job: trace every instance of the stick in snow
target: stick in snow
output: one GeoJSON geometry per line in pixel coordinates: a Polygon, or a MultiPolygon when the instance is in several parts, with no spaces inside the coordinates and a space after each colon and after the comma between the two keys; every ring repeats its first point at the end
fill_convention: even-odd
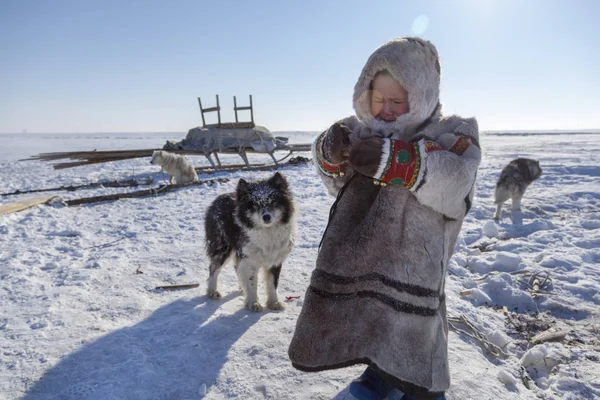
{"type": "Polygon", "coordinates": [[[101,244],[83,248],[83,250],[88,250],[94,248],[105,247],[111,245],[124,239],[126,238],[122,237],[113,241],[101,244]]]}
{"type": "Polygon", "coordinates": [[[217,182],[228,182],[229,178],[218,178],[216,179],[204,180],[186,184],[166,185],[162,185],[156,188],[155,188],[127,193],[121,193],[109,195],[99,196],[69,200],[63,202],[68,206],[72,206],[76,205],[93,203],[116,200],[123,198],[129,198],[142,197],[150,195],[156,195],[185,187],[217,182]]]}
{"type": "Polygon", "coordinates": [[[194,283],[192,284],[187,284],[173,285],[157,286],[155,289],[171,290],[188,289],[199,287],[199,283],[194,283]]]}
{"type": "Polygon", "coordinates": [[[101,187],[136,187],[142,185],[150,185],[154,183],[154,179],[151,177],[147,177],[146,180],[140,181],[132,179],[117,181],[96,182],[87,184],[79,185],[63,186],[52,188],[39,189],[25,190],[22,191],[18,189],[14,192],[4,193],[0,194],[2,196],[18,195],[22,194],[52,191],[74,191],[80,189],[92,188],[101,187]]]}
{"type": "Polygon", "coordinates": [[[555,328],[551,328],[536,335],[530,340],[532,344],[537,344],[550,341],[559,341],[565,338],[567,333],[563,331],[557,330],[555,328]]]}

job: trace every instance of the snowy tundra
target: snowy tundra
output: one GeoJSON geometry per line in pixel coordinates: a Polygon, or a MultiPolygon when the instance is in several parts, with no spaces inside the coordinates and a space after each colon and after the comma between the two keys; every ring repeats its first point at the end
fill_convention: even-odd
{"type": "MultiPolygon", "coordinates": [[[[221,193],[233,191],[239,178],[254,179],[270,177],[271,172],[241,172],[199,176],[200,180],[216,176],[231,178],[228,183],[194,186],[157,196],[70,207],[44,205],[0,217],[0,399],[349,399],[348,384],[364,370],[361,366],[313,374],[293,370],[286,355],[333,199],[328,194],[310,164],[283,168],[299,207],[296,243],[282,270],[279,285],[281,300],[288,299],[285,310],[254,313],[244,309],[233,268],[225,268],[221,276],[222,301],[212,301],[205,296],[208,262],[204,249],[203,217],[209,204],[221,193]],[[156,290],[158,285],[200,283],[198,288],[176,291],[156,290]]],[[[452,383],[447,399],[600,399],[600,133],[570,134],[549,132],[544,134],[500,133],[482,135],[483,160],[478,176],[476,198],[464,224],[452,262],[446,288],[449,318],[456,321],[449,334],[449,354],[452,383]],[[527,189],[521,212],[504,211],[502,220],[492,222],[494,187],[501,169],[517,156],[538,159],[545,173],[527,189]],[[550,327],[564,334],[559,340],[534,344],[530,338],[550,327]],[[535,297],[530,290],[537,276],[542,292],[535,297]]],[[[157,183],[169,179],[144,158],[56,171],[48,163],[15,160],[41,152],[70,150],[156,148],[179,134],[153,134],[41,135],[3,135],[0,153],[0,193],[119,179],[153,177],[157,183]]],[[[120,192],[130,189],[100,188],[70,192],[60,191],[52,193],[68,199],[120,192]]],[[[317,132],[280,133],[294,143],[309,143],[317,132]]],[[[26,196],[1,196],[0,203],[7,203],[26,196]]],[[[196,166],[205,165],[206,159],[190,157],[196,166]]],[[[240,163],[234,156],[223,156],[225,162],[240,163]]],[[[267,161],[271,158],[254,155],[251,161],[267,161]]]]}

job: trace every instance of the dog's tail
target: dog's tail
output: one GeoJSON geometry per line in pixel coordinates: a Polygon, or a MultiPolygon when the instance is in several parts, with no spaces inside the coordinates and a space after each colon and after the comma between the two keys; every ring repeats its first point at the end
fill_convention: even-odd
{"type": "Polygon", "coordinates": [[[502,203],[506,201],[510,198],[510,193],[507,187],[503,185],[501,185],[499,181],[495,189],[495,197],[494,204],[497,204],[502,203]]]}

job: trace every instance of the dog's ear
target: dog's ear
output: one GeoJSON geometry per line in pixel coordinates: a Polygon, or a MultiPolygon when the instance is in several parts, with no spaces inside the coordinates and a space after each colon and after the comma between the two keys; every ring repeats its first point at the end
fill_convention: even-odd
{"type": "Polygon", "coordinates": [[[269,185],[272,187],[282,190],[287,190],[288,188],[288,184],[286,179],[280,172],[276,172],[268,181],[269,185]]]}
{"type": "Polygon", "coordinates": [[[249,195],[250,191],[250,187],[247,181],[243,179],[239,179],[236,191],[237,197],[239,199],[245,198],[249,195]]]}

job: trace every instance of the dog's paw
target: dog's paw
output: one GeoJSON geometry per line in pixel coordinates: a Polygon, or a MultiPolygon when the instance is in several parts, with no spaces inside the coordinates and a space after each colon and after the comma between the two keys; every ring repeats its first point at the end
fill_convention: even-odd
{"type": "Polygon", "coordinates": [[[207,296],[212,299],[214,300],[218,300],[222,298],[222,296],[219,291],[214,290],[216,291],[208,292],[207,291],[207,296]]]}
{"type": "Polygon", "coordinates": [[[257,302],[247,303],[247,308],[251,311],[256,312],[260,312],[264,309],[263,308],[260,303],[257,302]]]}
{"type": "Polygon", "coordinates": [[[275,301],[273,302],[269,302],[267,303],[267,307],[272,310],[275,310],[280,311],[285,309],[285,308],[284,304],[279,301],[275,301]]]}

